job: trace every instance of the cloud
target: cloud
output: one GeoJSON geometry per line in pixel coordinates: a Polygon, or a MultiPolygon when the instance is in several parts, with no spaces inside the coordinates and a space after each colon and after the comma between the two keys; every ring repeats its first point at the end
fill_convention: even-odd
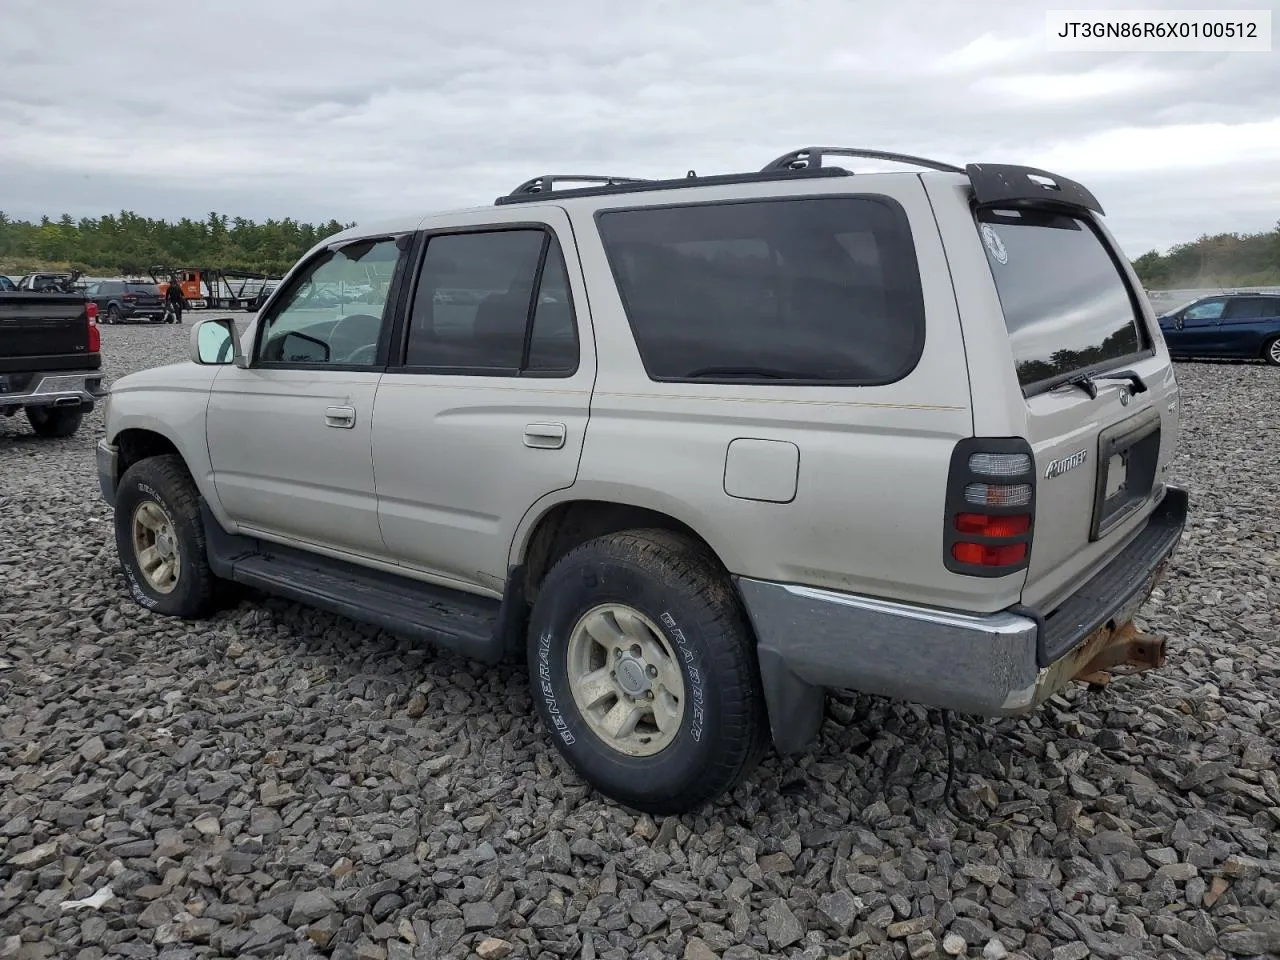
{"type": "Polygon", "coordinates": [[[1280,141],[1280,59],[1264,54],[1099,54],[1046,52],[1043,7],[1010,0],[941,4],[916,0],[874,5],[835,0],[715,0],[618,4],[565,0],[550,7],[498,0],[446,5],[394,0],[362,5],[334,0],[225,0],[198,15],[161,1],[8,0],[0,55],[0,207],[13,215],[95,215],[126,207],[154,217],[202,216],[212,209],[243,216],[354,220],[484,203],[538,173],[579,171],[661,176],[757,169],[773,157],[802,145],[842,143],[965,161],[1034,163],[1087,182],[1108,210],[1109,225],[1132,256],[1216,230],[1262,231],[1275,223],[1280,141]]]}

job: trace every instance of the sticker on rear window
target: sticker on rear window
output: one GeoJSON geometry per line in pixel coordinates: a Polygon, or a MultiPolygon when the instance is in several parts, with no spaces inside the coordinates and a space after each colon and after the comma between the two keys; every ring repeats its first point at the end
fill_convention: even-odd
{"type": "Polygon", "coordinates": [[[992,256],[1002,265],[1007,264],[1008,257],[1007,250],[1002,240],[990,224],[984,223],[981,227],[981,233],[984,244],[992,256]]]}

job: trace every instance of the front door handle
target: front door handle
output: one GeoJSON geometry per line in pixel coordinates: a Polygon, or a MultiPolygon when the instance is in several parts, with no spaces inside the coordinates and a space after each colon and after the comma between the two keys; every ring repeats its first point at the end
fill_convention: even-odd
{"type": "Polygon", "coordinates": [[[329,406],[325,412],[325,422],[328,427],[349,429],[354,427],[356,415],[355,408],[348,406],[329,406]]]}
{"type": "Polygon", "coordinates": [[[546,422],[528,424],[525,428],[523,441],[526,446],[533,448],[558,449],[564,447],[567,431],[564,423],[546,422]]]}

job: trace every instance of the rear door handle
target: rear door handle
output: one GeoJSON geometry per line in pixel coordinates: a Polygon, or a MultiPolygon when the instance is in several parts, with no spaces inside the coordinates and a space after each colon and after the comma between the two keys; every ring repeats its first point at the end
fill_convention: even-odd
{"type": "Polygon", "coordinates": [[[557,449],[564,447],[567,431],[564,423],[542,422],[529,424],[525,427],[523,441],[526,446],[533,448],[557,449]]]}
{"type": "Polygon", "coordinates": [[[349,429],[354,427],[356,415],[355,408],[348,406],[329,406],[325,412],[325,422],[328,427],[349,429]]]}

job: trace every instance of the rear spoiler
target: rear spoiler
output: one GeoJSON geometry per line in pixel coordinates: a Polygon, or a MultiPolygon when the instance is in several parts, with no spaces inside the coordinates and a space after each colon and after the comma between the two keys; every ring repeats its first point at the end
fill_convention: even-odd
{"type": "Polygon", "coordinates": [[[1105,216],[1100,204],[1090,191],[1079,183],[1056,174],[1031,167],[1003,164],[971,164],[966,165],[965,170],[979,206],[1003,205],[1007,206],[1030,205],[1041,206],[1048,205],[1090,210],[1105,216]]]}

